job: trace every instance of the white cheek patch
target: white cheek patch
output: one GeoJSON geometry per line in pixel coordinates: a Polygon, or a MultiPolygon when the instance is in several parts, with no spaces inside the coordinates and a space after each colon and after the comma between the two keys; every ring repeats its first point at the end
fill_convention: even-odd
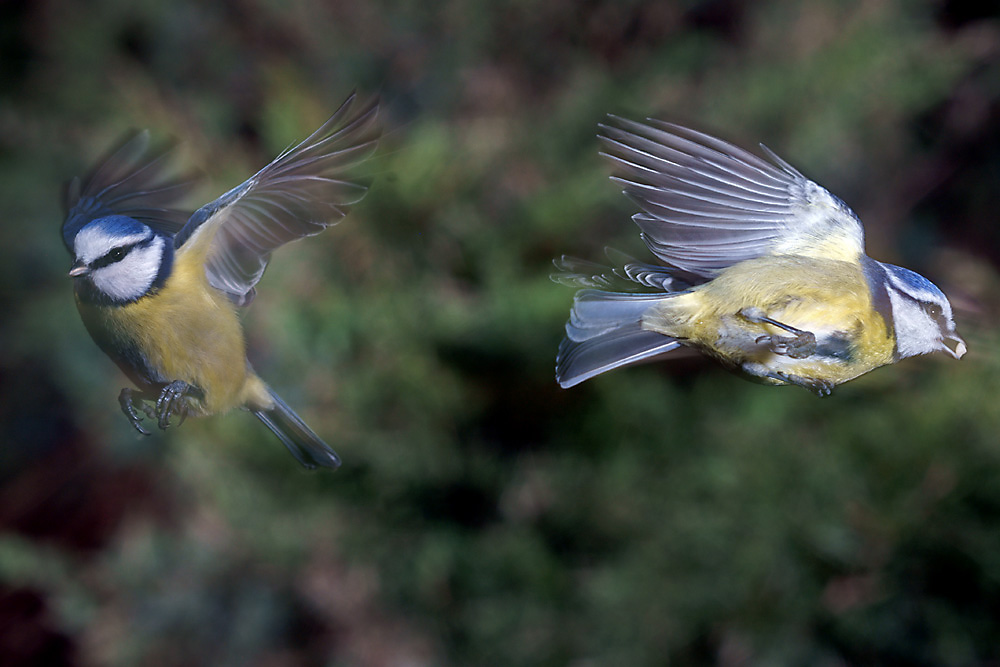
{"type": "Polygon", "coordinates": [[[114,248],[138,243],[149,238],[150,232],[144,231],[126,235],[118,234],[110,234],[108,230],[99,225],[90,225],[83,228],[74,239],[74,251],[77,259],[86,264],[92,263],[114,248]]]}
{"type": "Polygon", "coordinates": [[[129,301],[137,299],[144,295],[150,288],[158,275],[162,258],[164,239],[156,236],[147,246],[136,246],[120,261],[109,264],[94,271],[90,277],[98,290],[117,301],[129,301]]]}
{"type": "Polygon", "coordinates": [[[897,351],[902,358],[932,352],[937,349],[939,337],[939,327],[926,313],[920,304],[890,288],[888,292],[890,299],[896,338],[897,351]]]}

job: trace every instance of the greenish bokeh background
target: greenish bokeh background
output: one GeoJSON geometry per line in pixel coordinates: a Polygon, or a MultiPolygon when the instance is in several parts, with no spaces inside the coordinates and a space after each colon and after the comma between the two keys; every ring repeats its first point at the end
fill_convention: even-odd
{"type": "Polygon", "coordinates": [[[0,303],[0,660],[3,664],[176,665],[844,665],[972,665],[1000,661],[1000,355],[997,351],[997,185],[1000,181],[1000,27],[995,6],[967,0],[778,0],[409,2],[11,0],[0,4],[0,303]],[[551,259],[562,252],[601,261],[605,244],[647,257],[597,146],[596,127],[606,113],[674,119],[751,147],[760,140],[840,196],[866,220],[870,255],[920,270],[949,293],[971,351],[960,363],[938,355],[879,370],[820,400],[800,389],[754,386],[695,358],[620,370],[564,392],[553,381],[553,363],[573,292],[550,281],[551,259]],[[320,124],[354,88],[382,96],[385,133],[368,198],[337,228],[277,252],[246,320],[252,360],[258,370],[345,459],[337,473],[308,473],[246,412],[197,421],[145,439],[132,432],[114,401],[125,380],[89,340],[75,312],[60,235],[60,187],[132,127],[177,140],[176,163],[206,176],[192,207],[214,198],[320,124]]]}

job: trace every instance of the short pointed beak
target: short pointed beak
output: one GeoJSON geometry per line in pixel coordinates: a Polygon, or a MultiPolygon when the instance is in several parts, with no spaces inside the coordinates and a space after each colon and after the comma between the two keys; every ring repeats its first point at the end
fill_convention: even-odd
{"type": "Polygon", "coordinates": [[[67,276],[74,277],[78,277],[84,275],[89,272],[89,268],[81,261],[77,261],[71,268],[67,276]]]}
{"type": "Polygon", "coordinates": [[[953,334],[943,338],[944,350],[956,359],[960,359],[967,351],[967,346],[964,340],[953,334]]]}

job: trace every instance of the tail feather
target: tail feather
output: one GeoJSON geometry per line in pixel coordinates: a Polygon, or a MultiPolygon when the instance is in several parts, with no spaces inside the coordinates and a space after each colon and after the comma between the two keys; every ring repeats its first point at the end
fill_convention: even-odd
{"type": "Polygon", "coordinates": [[[566,325],[566,335],[572,341],[581,342],[614,330],[624,325],[640,322],[643,314],[654,302],[664,299],[663,294],[640,294],[609,292],[590,289],[577,291],[569,320],[566,325]]]}
{"type": "Polygon", "coordinates": [[[304,467],[313,469],[319,466],[335,469],[342,465],[339,456],[316,434],[302,420],[269,386],[267,389],[274,404],[272,408],[264,410],[252,410],[253,414],[273,432],[304,467]]]}
{"type": "Polygon", "coordinates": [[[641,328],[642,316],[654,302],[668,297],[663,294],[614,293],[588,289],[577,292],[570,318],[566,325],[566,337],[560,345],[556,365],[556,380],[565,389],[606,371],[646,360],[681,346],[675,339],[641,328]]]}
{"type": "Polygon", "coordinates": [[[581,342],[564,339],[559,348],[556,365],[556,378],[561,387],[568,388],[609,370],[643,361],[676,349],[681,344],[674,339],[654,332],[641,329],[641,325],[637,323],[624,326],[581,342]]]}

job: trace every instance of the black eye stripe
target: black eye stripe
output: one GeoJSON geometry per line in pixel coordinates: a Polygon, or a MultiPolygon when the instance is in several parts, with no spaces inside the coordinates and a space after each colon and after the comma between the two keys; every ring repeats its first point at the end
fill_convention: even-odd
{"type": "Polygon", "coordinates": [[[113,249],[101,257],[94,261],[91,266],[94,270],[117,262],[123,259],[136,244],[132,244],[125,246],[120,246],[113,249]]]}
{"type": "Polygon", "coordinates": [[[131,250],[135,248],[149,245],[155,237],[151,237],[146,239],[129,244],[118,246],[113,248],[104,255],[90,264],[91,269],[98,269],[115,263],[122,260],[131,250]]]}

